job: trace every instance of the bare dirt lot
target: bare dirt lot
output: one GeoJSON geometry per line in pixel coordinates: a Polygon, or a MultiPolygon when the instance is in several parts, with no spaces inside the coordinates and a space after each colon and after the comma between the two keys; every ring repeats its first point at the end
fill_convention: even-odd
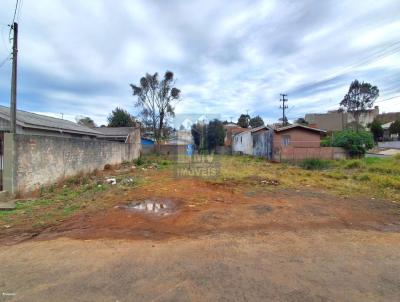
{"type": "MultiPolygon", "coordinates": [[[[111,186],[90,199],[90,203],[66,217],[45,225],[33,225],[36,208],[22,211],[25,219],[12,218],[19,223],[3,229],[0,234],[0,294],[0,301],[268,301],[397,301],[400,296],[400,208],[398,203],[373,197],[357,197],[341,196],[310,186],[291,187],[256,176],[214,182],[196,178],[174,178],[168,170],[143,170],[125,173],[135,177],[143,177],[144,181],[136,187],[111,186]],[[155,203],[148,209],[139,202],[155,203]]],[[[46,204],[40,211],[54,207],[46,204]]]]}

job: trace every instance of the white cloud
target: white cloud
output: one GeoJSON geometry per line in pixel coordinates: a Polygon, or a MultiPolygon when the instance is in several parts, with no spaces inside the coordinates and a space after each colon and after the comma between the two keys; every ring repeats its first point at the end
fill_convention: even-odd
{"type": "MultiPolygon", "coordinates": [[[[368,0],[367,3],[307,0],[301,2],[279,1],[224,1],[165,1],[123,0],[115,2],[95,0],[82,1],[42,0],[38,1],[24,1],[20,21],[19,81],[19,105],[21,109],[73,116],[80,114],[91,116],[98,124],[105,123],[108,113],[117,106],[124,107],[133,113],[137,113],[128,83],[137,83],[145,73],[164,72],[168,69],[174,71],[178,80],[177,85],[182,91],[183,101],[176,106],[177,113],[218,113],[227,120],[247,111],[254,115],[258,114],[272,122],[279,118],[279,92],[289,92],[290,115],[297,116],[309,111],[324,111],[336,105],[346,92],[351,80],[355,78],[378,85],[383,99],[400,94],[398,83],[400,79],[400,44],[396,45],[400,25],[398,18],[400,3],[395,0],[376,1],[368,0]]],[[[0,95],[4,105],[9,98],[9,69],[2,68],[0,72],[0,95]]],[[[8,23],[12,16],[14,1],[4,0],[0,13],[0,23],[8,23]]],[[[376,103],[386,109],[400,110],[399,101],[376,103]]],[[[2,26],[3,39],[7,34],[2,26]]]]}

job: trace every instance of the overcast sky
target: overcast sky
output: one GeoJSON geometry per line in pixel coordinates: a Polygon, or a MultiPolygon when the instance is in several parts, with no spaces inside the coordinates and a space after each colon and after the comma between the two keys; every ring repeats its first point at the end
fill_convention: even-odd
{"type": "MultiPolygon", "coordinates": [[[[380,96],[377,103],[383,111],[400,111],[400,97],[400,93],[400,0],[327,1],[267,1],[201,0],[197,1],[69,0],[23,0],[19,18],[19,44],[18,109],[51,114],[72,119],[77,115],[89,115],[99,124],[105,123],[107,114],[116,106],[120,106],[135,114],[134,100],[128,83],[137,83],[145,73],[173,71],[177,79],[177,85],[182,91],[183,100],[176,108],[176,113],[219,113],[223,119],[237,118],[248,109],[250,115],[261,115],[267,122],[275,122],[281,115],[279,108],[279,93],[288,93],[289,102],[288,118],[294,119],[308,112],[324,112],[337,107],[353,79],[370,82],[380,88],[380,96]]],[[[9,53],[8,31],[7,24],[11,22],[16,0],[2,0],[0,6],[0,65],[9,53]]],[[[11,65],[8,61],[0,70],[0,104],[9,106],[11,65]]]]}

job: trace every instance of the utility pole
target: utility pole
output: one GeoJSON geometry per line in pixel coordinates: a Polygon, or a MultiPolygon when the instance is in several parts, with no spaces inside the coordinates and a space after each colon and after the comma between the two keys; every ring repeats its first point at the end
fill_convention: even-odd
{"type": "Polygon", "coordinates": [[[283,104],[279,107],[282,109],[282,122],[283,126],[286,126],[287,125],[287,121],[285,113],[285,111],[288,107],[288,106],[284,104],[289,100],[284,98],[288,95],[286,94],[281,94],[279,95],[283,98],[280,100],[282,103],[283,104]]]}
{"type": "Polygon", "coordinates": [[[18,25],[15,21],[11,26],[11,28],[13,31],[13,40],[12,63],[12,68],[11,89],[10,112],[10,133],[16,134],[16,113],[17,91],[17,64],[18,42],[18,25]]]}

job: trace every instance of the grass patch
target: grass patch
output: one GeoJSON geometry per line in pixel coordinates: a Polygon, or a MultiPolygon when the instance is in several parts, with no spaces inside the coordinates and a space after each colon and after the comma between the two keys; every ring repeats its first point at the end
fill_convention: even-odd
{"type": "Polygon", "coordinates": [[[334,171],[326,173],[323,175],[328,178],[339,180],[346,179],[348,179],[348,176],[345,174],[339,171],[334,171]]]}
{"type": "Polygon", "coordinates": [[[306,159],[299,164],[300,167],[306,170],[325,170],[331,167],[331,165],[330,161],[326,160],[316,159],[306,159]]]}
{"type": "Polygon", "coordinates": [[[359,160],[348,160],[350,161],[346,161],[344,168],[347,169],[359,169],[363,167],[363,163],[359,160]]]}
{"type": "Polygon", "coordinates": [[[355,174],[355,179],[359,180],[360,181],[370,181],[371,179],[370,175],[366,173],[362,173],[364,174],[356,175],[355,174]]]}

